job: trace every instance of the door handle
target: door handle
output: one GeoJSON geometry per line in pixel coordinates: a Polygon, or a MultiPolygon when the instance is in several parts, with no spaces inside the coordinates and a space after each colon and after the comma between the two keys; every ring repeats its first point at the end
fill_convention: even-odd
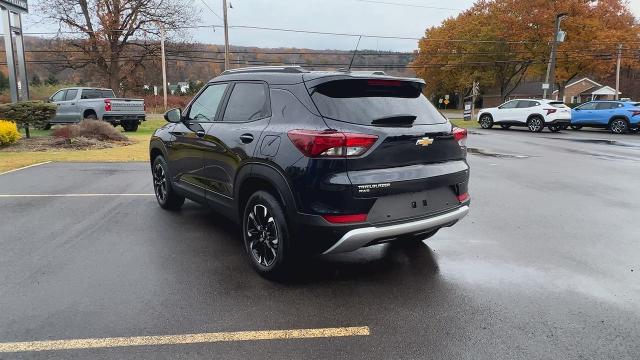
{"type": "Polygon", "coordinates": [[[71,103],[70,105],[77,105],[75,103],[71,103]]]}
{"type": "Polygon", "coordinates": [[[244,134],[243,133],[240,137],[241,142],[247,144],[252,142],[254,139],[253,135],[248,133],[244,134]]]}

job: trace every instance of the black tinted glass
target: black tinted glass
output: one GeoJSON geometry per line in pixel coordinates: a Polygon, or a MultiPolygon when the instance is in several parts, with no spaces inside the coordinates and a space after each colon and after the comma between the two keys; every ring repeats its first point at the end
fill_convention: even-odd
{"type": "Polygon", "coordinates": [[[210,86],[209,86],[203,91],[199,95],[193,102],[189,111],[189,119],[196,121],[207,122],[214,121],[219,106],[226,90],[227,84],[215,84],[210,86]]]}
{"type": "Polygon", "coordinates": [[[112,98],[116,96],[112,90],[98,89],[82,89],[81,99],[93,99],[112,98]]]}
{"type": "Polygon", "coordinates": [[[421,84],[407,81],[372,79],[340,80],[327,82],[319,85],[312,90],[312,98],[322,116],[336,120],[363,125],[398,126],[433,124],[446,122],[446,118],[423,96],[421,84]]]}
{"type": "Polygon", "coordinates": [[[223,117],[223,121],[230,122],[240,122],[256,120],[266,117],[270,115],[270,109],[266,92],[266,85],[258,83],[237,83],[234,87],[231,94],[223,117]]]}

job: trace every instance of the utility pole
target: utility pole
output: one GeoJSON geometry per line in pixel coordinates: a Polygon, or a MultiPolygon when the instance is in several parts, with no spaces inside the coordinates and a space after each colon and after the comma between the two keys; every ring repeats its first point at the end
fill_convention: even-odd
{"type": "Polygon", "coordinates": [[[160,27],[161,39],[161,61],[162,71],[163,87],[162,85],[163,91],[163,95],[164,101],[163,103],[164,107],[164,111],[167,111],[167,86],[166,69],[165,46],[165,32],[164,27],[161,23],[160,27]]]}
{"type": "Polygon", "coordinates": [[[554,37],[552,43],[550,58],[547,68],[544,86],[543,89],[543,99],[548,99],[547,94],[553,94],[553,86],[552,86],[555,82],[555,72],[556,56],[559,39],[558,39],[560,31],[560,26],[562,19],[568,15],[567,13],[561,13],[556,15],[554,37]]]}
{"type": "Polygon", "coordinates": [[[623,45],[619,44],[618,46],[617,55],[616,78],[615,93],[615,100],[619,100],[619,94],[620,76],[621,58],[623,45]]]}
{"type": "Polygon", "coordinates": [[[229,50],[228,29],[227,8],[227,1],[223,0],[223,11],[224,31],[225,43],[224,64],[224,68],[225,70],[229,69],[229,50]]]}

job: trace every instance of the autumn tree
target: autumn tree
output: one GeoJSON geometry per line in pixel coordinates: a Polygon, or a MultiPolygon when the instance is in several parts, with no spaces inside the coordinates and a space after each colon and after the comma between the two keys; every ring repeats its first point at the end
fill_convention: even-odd
{"type": "Polygon", "coordinates": [[[134,73],[144,66],[145,60],[158,55],[159,49],[158,36],[160,27],[164,27],[169,35],[176,33],[176,28],[185,23],[187,19],[192,22],[194,18],[187,0],[53,0],[42,3],[39,11],[45,18],[59,22],[63,34],[71,34],[64,42],[65,48],[58,55],[65,61],[61,63],[63,67],[75,69],[93,67],[105,83],[117,93],[121,92],[121,84],[126,85],[134,73]]]}
{"type": "Polygon", "coordinates": [[[617,43],[638,41],[638,27],[623,0],[601,0],[594,2],[587,0],[479,0],[469,9],[435,27],[428,28],[419,43],[419,51],[413,63],[418,75],[428,80],[427,90],[450,92],[457,89],[468,92],[473,81],[480,81],[483,88],[498,87],[503,100],[527,77],[541,78],[545,72],[549,57],[550,45],[553,39],[555,18],[558,13],[566,12],[569,16],[563,21],[562,27],[567,33],[566,41],[559,45],[556,72],[556,83],[562,92],[567,83],[579,75],[590,75],[603,76],[610,72],[615,61],[605,56],[598,58],[599,54],[611,54],[617,43]]]}

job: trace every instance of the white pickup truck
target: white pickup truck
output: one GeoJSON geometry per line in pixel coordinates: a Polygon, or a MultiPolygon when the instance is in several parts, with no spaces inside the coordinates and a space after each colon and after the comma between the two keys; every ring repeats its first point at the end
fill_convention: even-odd
{"type": "Polygon", "coordinates": [[[140,123],[146,120],[145,107],[144,99],[116,98],[113,90],[109,89],[81,87],[63,88],[52,95],[49,100],[58,106],[56,115],[45,128],[50,128],[53,124],[75,123],[85,119],[98,119],[109,122],[114,126],[121,125],[125,131],[136,131],[140,123]]]}

